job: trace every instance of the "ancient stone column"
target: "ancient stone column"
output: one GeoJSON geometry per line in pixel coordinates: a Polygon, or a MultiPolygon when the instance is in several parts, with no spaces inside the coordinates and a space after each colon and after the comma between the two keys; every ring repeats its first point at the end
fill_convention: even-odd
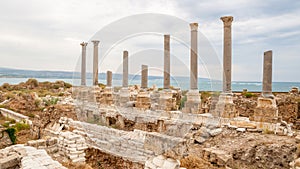
{"type": "Polygon", "coordinates": [[[263,78],[262,97],[259,97],[257,102],[257,106],[254,110],[253,120],[259,122],[264,122],[275,123],[279,122],[278,113],[278,109],[275,98],[274,97],[272,93],[272,51],[266,51],[264,53],[263,74],[263,78]]]}
{"type": "Polygon", "coordinates": [[[112,87],[112,72],[111,71],[107,71],[107,78],[106,76],[107,80],[107,85],[105,86],[109,87],[112,87]]]}
{"type": "Polygon", "coordinates": [[[231,87],[231,80],[232,72],[231,74],[232,56],[232,48],[231,29],[231,25],[233,20],[233,16],[225,16],[220,18],[223,22],[224,30],[223,35],[224,33],[223,46],[223,90],[216,105],[216,106],[215,110],[211,110],[211,112],[214,116],[218,117],[229,118],[233,118],[238,116],[238,113],[235,108],[235,104],[233,102],[233,97],[231,87]]]}
{"type": "Polygon", "coordinates": [[[142,65],[141,88],[141,89],[138,93],[137,97],[136,98],[136,102],[135,107],[138,108],[145,109],[149,109],[151,106],[151,102],[150,95],[149,91],[146,90],[148,86],[148,66],[146,65],[142,65]]]}
{"type": "Polygon", "coordinates": [[[82,86],[86,86],[86,47],[88,43],[84,42],[83,41],[80,45],[82,46],[82,58],[81,73],[81,84],[82,86]]]}
{"type": "Polygon", "coordinates": [[[122,81],[123,79],[122,87],[120,91],[119,97],[121,97],[118,100],[119,103],[116,104],[119,104],[121,106],[126,106],[126,105],[130,100],[130,92],[128,88],[128,51],[123,51],[123,77],[122,81]]]}
{"type": "Polygon", "coordinates": [[[190,63],[190,89],[193,90],[198,89],[198,59],[197,55],[198,51],[197,46],[197,37],[198,39],[197,33],[198,27],[198,23],[192,23],[190,24],[191,32],[191,40],[190,63]]]}
{"type": "Polygon", "coordinates": [[[164,89],[169,89],[170,87],[170,35],[164,35],[164,85],[164,89]]]}
{"type": "Polygon", "coordinates": [[[142,67],[141,78],[141,87],[142,89],[146,89],[148,86],[148,66],[146,65],[142,65],[141,69],[142,67]]]}
{"type": "Polygon", "coordinates": [[[232,44],[231,31],[231,27],[233,19],[233,17],[231,16],[225,16],[220,18],[223,22],[224,26],[224,30],[223,49],[223,93],[231,93],[231,80],[232,72],[231,74],[232,54],[232,44]]]}
{"type": "Polygon", "coordinates": [[[123,84],[122,86],[124,87],[128,87],[128,51],[123,51],[123,84]]]}
{"type": "Polygon", "coordinates": [[[201,97],[198,90],[198,49],[197,38],[198,23],[192,23],[190,24],[191,32],[191,40],[190,59],[190,88],[188,92],[187,93],[187,100],[183,109],[183,112],[190,113],[199,113],[201,110],[201,97]]]}
{"type": "Polygon", "coordinates": [[[264,55],[263,72],[263,78],[262,95],[264,97],[270,98],[274,97],[272,93],[272,51],[266,51],[265,53],[264,51],[264,55]]]}
{"type": "Polygon", "coordinates": [[[94,86],[98,85],[98,46],[99,42],[98,40],[94,40],[92,41],[94,45],[93,61],[93,85],[96,85],[94,86]]]}

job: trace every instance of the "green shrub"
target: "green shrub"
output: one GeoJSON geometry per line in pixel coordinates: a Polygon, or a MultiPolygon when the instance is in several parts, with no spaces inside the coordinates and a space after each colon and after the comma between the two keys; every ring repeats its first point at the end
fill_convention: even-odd
{"type": "Polygon", "coordinates": [[[250,98],[254,96],[256,96],[252,93],[248,92],[243,95],[247,98],[250,98]]]}
{"type": "Polygon", "coordinates": [[[101,83],[98,83],[98,86],[103,89],[107,86],[106,85],[101,83]]]}
{"type": "Polygon", "coordinates": [[[10,119],[10,123],[12,124],[16,123],[16,120],[14,119],[10,119]]]}
{"type": "Polygon", "coordinates": [[[15,144],[16,142],[16,135],[15,137],[16,129],[14,128],[9,128],[4,131],[7,132],[9,136],[12,143],[15,144]]]}
{"type": "Polygon", "coordinates": [[[59,89],[61,87],[57,84],[54,84],[53,87],[53,89],[59,89]]]}
{"type": "Polygon", "coordinates": [[[10,123],[8,122],[7,122],[3,124],[3,127],[8,128],[10,123]]]}
{"type": "Polygon", "coordinates": [[[41,103],[39,99],[36,99],[35,102],[34,102],[36,107],[39,107],[40,103],[41,103]]]}
{"type": "Polygon", "coordinates": [[[35,87],[38,87],[39,83],[36,79],[28,79],[26,83],[27,84],[31,85],[35,87]]]}
{"type": "Polygon", "coordinates": [[[31,112],[28,116],[28,117],[33,118],[36,116],[32,113],[31,112]]]}
{"type": "Polygon", "coordinates": [[[71,88],[73,86],[70,84],[65,82],[64,85],[66,88],[71,88]]]}
{"type": "Polygon", "coordinates": [[[30,129],[30,125],[25,123],[19,122],[15,124],[14,129],[15,127],[17,131],[26,130],[30,129]]]}
{"type": "Polygon", "coordinates": [[[187,100],[187,96],[185,96],[181,99],[180,104],[180,105],[179,109],[182,109],[183,108],[185,103],[187,100]]]}

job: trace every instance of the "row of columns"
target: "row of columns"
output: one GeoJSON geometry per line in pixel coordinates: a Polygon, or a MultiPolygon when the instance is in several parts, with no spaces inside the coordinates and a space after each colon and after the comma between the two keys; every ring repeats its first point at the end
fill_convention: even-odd
{"type": "MultiPolygon", "coordinates": [[[[93,85],[98,85],[98,57],[99,59],[98,53],[98,49],[99,41],[97,40],[92,40],[93,45],[94,43],[93,56],[93,85]]],[[[88,44],[87,42],[83,42],[79,44],[82,46],[82,54],[81,71],[81,84],[82,86],[86,86],[86,48],[88,44]]]]}
{"type": "MultiPolygon", "coordinates": [[[[231,96],[232,92],[231,85],[232,70],[232,37],[231,28],[233,20],[233,16],[225,16],[220,18],[223,22],[224,33],[223,42],[223,87],[222,94],[231,96]]],[[[197,43],[198,35],[198,23],[190,23],[191,35],[190,60],[190,89],[187,95],[187,101],[193,103],[192,106],[199,106],[201,101],[200,96],[198,89],[198,41],[197,43]]],[[[264,53],[263,86],[262,97],[273,97],[272,92],[272,51],[268,51],[264,53]]],[[[163,89],[170,89],[170,35],[164,35],[164,76],[163,89]]],[[[98,85],[98,47],[99,41],[93,40],[94,47],[93,60],[93,85],[98,85]]],[[[81,85],[86,86],[86,49],[87,43],[81,43],[82,49],[81,85]]],[[[123,71],[122,88],[128,88],[128,51],[123,51],[123,71]]],[[[148,88],[148,82],[147,78],[148,74],[148,66],[142,64],[142,75],[141,88],[148,88]]],[[[108,71],[107,74],[107,85],[110,86],[112,85],[112,72],[108,71]]],[[[187,111],[191,113],[191,110],[187,111]]]]}

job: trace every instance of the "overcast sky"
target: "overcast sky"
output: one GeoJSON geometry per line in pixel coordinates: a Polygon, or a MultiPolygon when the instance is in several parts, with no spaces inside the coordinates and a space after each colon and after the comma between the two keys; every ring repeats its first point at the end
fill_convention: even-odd
{"type": "MultiPolygon", "coordinates": [[[[300,60],[300,1],[283,0],[232,0],[228,1],[218,0],[203,1],[187,0],[179,0],[175,1],[165,0],[140,1],[136,0],[91,0],[87,1],[77,0],[11,0],[7,1],[1,0],[0,5],[0,67],[39,70],[57,70],[74,71],[80,59],[81,49],[79,42],[88,41],[100,30],[104,27],[122,18],[145,13],[158,13],[177,17],[187,22],[199,22],[199,32],[207,38],[222,64],[223,24],[219,18],[225,15],[231,15],[235,18],[232,25],[233,43],[232,50],[233,72],[232,76],[233,80],[254,81],[262,81],[262,57],[264,51],[273,50],[273,81],[300,81],[300,70],[299,66],[300,60]]],[[[162,45],[163,41],[152,37],[153,41],[162,45]]],[[[102,65],[101,72],[105,71],[111,67],[102,65]]],[[[110,68],[120,67],[120,63],[113,62],[115,67],[110,68]]],[[[200,65],[200,76],[207,76],[201,73],[202,69],[200,65]]],[[[150,60],[149,66],[156,64],[150,60]]],[[[135,74],[136,70],[132,69],[130,73],[135,74]]],[[[136,54],[139,46],[135,45],[136,54]]],[[[162,66],[161,61],[158,65],[162,66]]]]}

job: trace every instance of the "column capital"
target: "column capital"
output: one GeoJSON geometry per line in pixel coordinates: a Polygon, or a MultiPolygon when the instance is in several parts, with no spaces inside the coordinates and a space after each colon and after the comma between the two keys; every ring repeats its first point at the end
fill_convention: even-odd
{"type": "Polygon", "coordinates": [[[220,18],[223,22],[224,24],[224,26],[231,26],[233,19],[233,17],[231,16],[224,16],[220,18]]]}
{"type": "Polygon", "coordinates": [[[83,42],[79,44],[84,47],[85,45],[86,47],[88,43],[87,42],[83,42]]]}
{"type": "Polygon", "coordinates": [[[198,29],[198,23],[190,23],[191,32],[192,31],[197,31],[198,29]]]}
{"type": "Polygon", "coordinates": [[[94,46],[98,46],[98,45],[100,41],[98,40],[93,40],[90,42],[93,42],[94,46]]]}
{"type": "Polygon", "coordinates": [[[128,52],[129,51],[125,50],[123,51],[123,55],[127,55],[128,57],[128,52]]]}

